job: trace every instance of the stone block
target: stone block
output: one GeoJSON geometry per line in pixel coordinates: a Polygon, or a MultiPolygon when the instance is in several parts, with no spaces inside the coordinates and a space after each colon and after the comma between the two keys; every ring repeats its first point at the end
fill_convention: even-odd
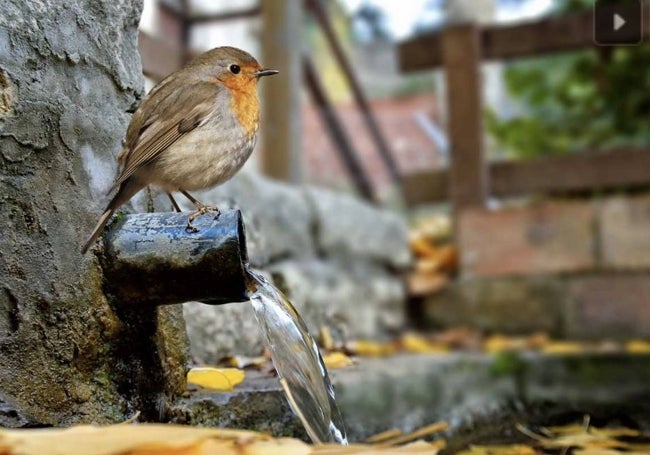
{"type": "Polygon", "coordinates": [[[599,224],[601,231],[601,246],[603,265],[607,267],[623,269],[633,269],[650,268],[650,195],[639,197],[618,197],[605,200],[599,213],[599,224]]]}
{"type": "Polygon", "coordinates": [[[196,302],[183,303],[183,313],[186,323],[187,333],[190,343],[192,359],[199,363],[215,364],[223,357],[237,354],[238,355],[254,356],[259,355],[263,352],[263,339],[254,314],[252,306],[249,302],[243,302],[224,305],[212,306],[196,302]]]}
{"type": "Polygon", "coordinates": [[[459,218],[459,244],[461,252],[461,270],[464,275],[495,276],[512,275],[528,275],[545,273],[572,272],[592,268],[595,264],[595,209],[590,202],[546,202],[535,206],[517,207],[494,210],[475,209],[463,212],[459,218]]]}
{"type": "Polygon", "coordinates": [[[272,265],[269,269],[274,281],[292,301],[307,323],[309,330],[316,334],[321,325],[328,325],[336,338],[381,338],[403,326],[405,315],[404,303],[405,299],[405,287],[401,279],[390,274],[382,267],[367,261],[359,260],[340,262],[329,260],[312,260],[308,261],[286,261],[272,265]]]}
{"type": "Polygon", "coordinates": [[[570,278],[569,285],[570,303],[566,320],[566,328],[567,336],[571,338],[588,338],[601,339],[605,337],[615,337],[622,338],[650,336],[650,273],[639,273],[635,274],[602,274],[570,278]]]}
{"type": "MultiPolygon", "coordinates": [[[[273,181],[251,171],[243,171],[220,187],[194,194],[198,199],[207,204],[212,204],[229,208],[239,208],[242,212],[246,228],[250,261],[253,266],[260,267],[275,260],[290,257],[304,257],[313,254],[313,239],[312,232],[314,220],[312,209],[301,188],[273,181]]],[[[193,211],[193,206],[181,195],[177,199],[184,209],[193,211]]]]}
{"type": "Polygon", "coordinates": [[[509,334],[529,334],[540,330],[555,336],[561,336],[563,327],[562,318],[564,306],[566,302],[566,290],[562,279],[557,277],[504,277],[502,278],[471,278],[458,280],[447,286],[443,291],[426,298],[422,304],[423,325],[429,328],[439,328],[465,326],[488,332],[497,332],[509,334]]]}
{"type": "MultiPolygon", "coordinates": [[[[366,262],[339,263],[313,259],[298,261],[284,261],[271,265],[267,269],[276,285],[288,296],[306,323],[310,332],[316,336],[321,325],[327,325],[337,341],[348,338],[379,338],[395,331],[404,325],[404,311],[405,289],[401,280],[393,276],[377,265],[366,262]]],[[[262,338],[251,305],[246,302],[217,306],[211,306],[198,303],[184,303],[184,314],[193,357],[200,362],[214,363],[224,356],[236,354],[243,355],[259,355],[263,348],[262,338]]]]}
{"type": "Polygon", "coordinates": [[[408,267],[411,259],[408,244],[408,229],[404,218],[395,213],[374,207],[351,196],[323,189],[308,188],[307,196],[315,211],[316,245],[319,251],[325,255],[344,257],[366,258],[379,263],[385,263],[397,268],[408,267]]]}

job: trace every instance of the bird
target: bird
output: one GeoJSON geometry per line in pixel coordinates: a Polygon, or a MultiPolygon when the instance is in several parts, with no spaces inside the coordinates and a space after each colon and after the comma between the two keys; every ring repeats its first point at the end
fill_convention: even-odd
{"type": "Polygon", "coordinates": [[[217,47],[198,56],[181,69],[167,76],[145,96],[131,118],[126,134],[125,144],[117,158],[120,171],[108,194],[115,193],[80,251],[84,254],[95,241],[116,210],[131,199],[137,192],[149,185],[160,187],[166,192],[175,210],[181,212],[170,192],[178,191],[188,198],[197,209],[187,217],[187,231],[196,232],[192,222],[196,217],[210,211],[219,212],[218,207],[203,205],[187,191],[211,188],[228,180],[242,167],[253,151],[259,126],[259,101],[257,86],[261,77],[279,74],[277,70],[262,67],[252,55],[236,47],[217,47]]]}

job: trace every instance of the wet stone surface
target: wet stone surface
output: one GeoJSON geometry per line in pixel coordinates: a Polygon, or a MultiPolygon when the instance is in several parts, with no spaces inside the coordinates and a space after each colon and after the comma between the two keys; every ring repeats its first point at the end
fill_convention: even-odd
{"type": "MultiPolygon", "coordinates": [[[[392,428],[410,431],[442,419],[450,424],[450,430],[446,436],[459,446],[472,442],[502,441],[514,433],[515,422],[538,424],[565,423],[559,419],[573,418],[580,422],[584,414],[592,414],[597,418],[636,415],[640,423],[650,428],[647,413],[650,409],[650,356],[630,356],[615,354],[552,356],[529,353],[495,355],[472,354],[424,355],[402,355],[379,359],[361,359],[355,367],[330,372],[351,442],[360,441],[371,435],[392,428]]],[[[253,371],[247,380],[230,393],[212,394],[205,391],[194,391],[180,401],[175,409],[176,418],[200,424],[239,426],[269,431],[276,435],[294,435],[305,438],[296,418],[292,416],[276,378],[262,378],[253,371]]]]}

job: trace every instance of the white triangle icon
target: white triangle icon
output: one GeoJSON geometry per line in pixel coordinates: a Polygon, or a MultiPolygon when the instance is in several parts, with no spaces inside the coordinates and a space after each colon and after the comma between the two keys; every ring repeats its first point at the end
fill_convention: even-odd
{"type": "Polygon", "coordinates": [[[618,14],[614,14],[613,19],[613,26],[615,31],[617,31],[625,25],[626,23],[625,19],[618,14]]]}

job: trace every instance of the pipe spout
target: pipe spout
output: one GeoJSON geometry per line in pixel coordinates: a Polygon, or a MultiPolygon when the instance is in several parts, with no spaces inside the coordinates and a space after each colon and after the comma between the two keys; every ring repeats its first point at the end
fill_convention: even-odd
{"type": "Polygon", "coordinates": [[[199,231],[192,233],[186,232],[187,214],[177,213],[144,213],[128,215],[114,224],[104,238],[104,251],[100,258],[106,280],[105,292],[124,304],[159,305],[198,301],[214,305],[248,300],[246,287],[248,262],[245,233],[241,212],[237,210],[222,211],[218,219],[208,214],[198,217],[193,223],[199,231]]]}

